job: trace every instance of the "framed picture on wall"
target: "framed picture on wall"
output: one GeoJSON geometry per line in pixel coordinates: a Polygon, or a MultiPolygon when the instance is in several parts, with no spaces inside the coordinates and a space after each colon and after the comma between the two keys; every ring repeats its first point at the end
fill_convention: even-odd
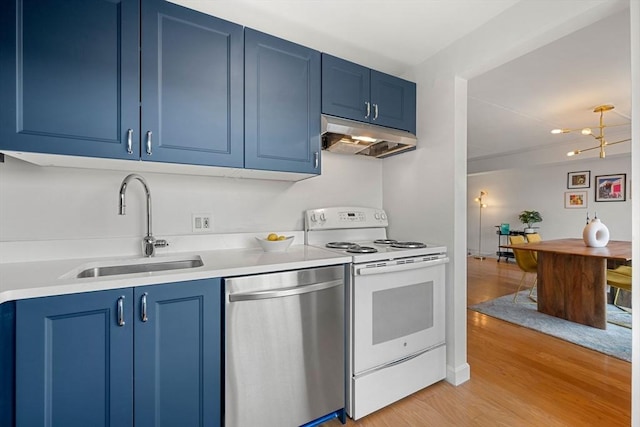
{"type": "Polygon", "coordinates": [[[599,202],[622,201],[626,201],[626,174],[617,174],[613,175],[603,175],[595,177],[595,201],[599,202]]]}
{"type": "Polygon", "coordinates": [[[565,192],[565,202],[564,207],[568,209],[583,209],[587,208],[587,191],[575,191],[571,192],[565,192]]]}
{"type": "Polygon", "coordinates": [[[580,171],[576,172],[568,172],[567,187],[569,189],[586,188],[590,188],[590,171],[580,171]]]}

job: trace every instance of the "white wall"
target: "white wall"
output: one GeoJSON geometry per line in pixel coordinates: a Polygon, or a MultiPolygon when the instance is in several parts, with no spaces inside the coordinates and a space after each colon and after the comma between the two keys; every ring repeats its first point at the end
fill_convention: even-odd
{"type": "MultiPolygon", "coordinates": [[[[631,95],[632,101],[632,171],[636,177],[640,176],[640,1],[631,1],[630,9],[631,33],[631,80],[632,91],[631,95]]],[[[632,344],[632,399],[631,413],[632,415],[631,426],[640,427],[640,350],[640,310],[636,309],[633,314],[632,325],[633,335],[632,344]]],[[[632,258],[636,260],[640,259],[640,186],[632,186],[632,216],[633,220],[632,231],[632,258]]],[[[636,292],[632,293],[632,307],[640,307],[640,292],[636,291],[640,288],[640,275],[636,274],[632,278],[632,285],[636,292]]]]}
{"type": "Polygon", "coordinates": [[[415,240],[444,244],[448,247],[450,262],[447,268],[446,301],[447,381],[457,385],[469,379],[470,373],[466,358],[466,267],[464,253],[461,257],[458,248],[464,245],[466,235],[464,227],[457,227],[457,223],[463,220],[466,213],[465,202],[466,181],[456,179],[459,174],[466,176],[466,82],[451,76],[430,81],[428,66],[418,71],[418,130],[419,144],[417,150],[413,153],[388,159],[384,166],[384,206],[390,217],[390,234],[399,238],[411,238],[415,240]],[[456,114],[465,114],[465,120],[457,122],[460,126],[454,126],[456,114]],[[426,100],[439,99],[437,104],[426,100]],[[427,116],[428,120],[420,119],[427,116]]]}
{"type": "Polygon", "coordinates": [[[619,157],[608,157],[604,159],[593,159],[561,165],[525,167],[472,175],[468,177],[467,187],[469,196],[467,211],[467,247],[469,253],[476,255],[478,251],[479,217],[479,206],[473,200],[483,190],[489,193],[482,200],[489,205],[482,211],[482,255],[495,257],[498,244],[495,225],[508,222],[512,230],[523,230],[523,225],[517,217],[522,210],[538,210],[544,220],[536,225],[543,239],[572,238],[581,238],[586,219],[587,211],[592,219],[595,213],[608,228],[612,240],[631,240],[631,202],[628,186],[631,181],[631,156],[627,155],[619,157]],[[598,175],[621,174],[627,174],[627,193],[625,202],[594,202],[594,178],[598,175]],[[591,171],[591,187],[584,189],[567,190],[567,173],[575,171],[591,171]],[[571,191],[587,191],[587,209],[566,209],[564,203],[565,193],[571,191]]]}
{"type": "MultiPolygon", "coordinates": [[[[322,175],[295,183],[276,181],[151,173],[142,173],[151,188],[153,213],[153,233],[158,237],[191,234],[191,213],[212,213],[214,220],[213,232],[220,233],[303,229],[303,211],[311,208],[341,205],[382,207],[381,160],[323,152],[322,175]]],[[[0,242],[72,239],[86,239],[142,236],[145,231],[144,215],[145,201],[142,186],[132,181],[127,192],[127,216],[118,216],[118,193],[121,182],[128,172],[37,166],[5,156],[5,163],[0,163],[0,242]]]]}
{"type": "Polygon", "coordinates": [[[392,219],[390,229],[391,235],[404,236],[413,232],[419,239],[440,241],[448,246],[451,260],[447,272],[447,380],[454,384],[459,384],[469,379],[471,371],[466,359],[466,287],[467,209],[468,205],[466,151],[466,113],[467,79],[471,78],[618,11],[628,6],[628,1],[521,1],[488,23],[408,72],[406,77],[418,83],[417,110],[417,132],[419,147],[415,153],[389,159],[384,164],[384,206],[392,219]]]}

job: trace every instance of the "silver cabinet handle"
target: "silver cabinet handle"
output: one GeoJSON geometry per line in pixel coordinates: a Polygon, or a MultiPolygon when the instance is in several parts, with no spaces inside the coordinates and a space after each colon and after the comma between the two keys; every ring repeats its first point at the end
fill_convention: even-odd
{"type": "Polygon", "coordinates": [[[370,114],[371,106],[370,102],[365,101],[366,109],[366,114],[364,118],[367,119],[369,118],[370,114]]]}
{"type": "Polygon", "coordinates": [[[142,294],[141,301],[141,320],[142,322],[146,322],[148,321],[147,310],[147,297],[148,293],[146,292],[142,294]]]}
{"type": "Polygon", "coordinates": [[[132,145],[133,131],[132,129],[128,129],[127,132],[127,153],[129,154],[133,154],[132,145]]]}
{"type": "Polygon", "coordinates": [[[373,120],[376,120],[378,117],[378,106],[377,104],[373,104],[374,110],[374,115],[373,120]]]}
{"type": "Polygon", "coordinates": [[[124,312],[124,307],[123,307],[125,296],[122,296],[118,298],[117,305],[118,326],[122,327],[123,326],[125,325],[124,312]]]}
{"type": "Polygon", "coordinates": [[[320,153],[316,152],[314,154],[314,168],[317,169],[319,165],[319,154],[320,153]]]}
{"type": "Polygon", "coordinates": [[[152,133],[151,131],[147,131],[146,136],[146,150],[148,155],[152,155],[152,133]]]}
{"type": "Polygon", "coordinates": [[[344,284],[343,279],[313,284],[309,285],[288,287],[289,288],[282,288],[274,290],[270,290],[233,294],[229,294],[229,302],[248,301],[273,298],[278,298],[303,294],[318,291],[335,287],[344,284]]]}

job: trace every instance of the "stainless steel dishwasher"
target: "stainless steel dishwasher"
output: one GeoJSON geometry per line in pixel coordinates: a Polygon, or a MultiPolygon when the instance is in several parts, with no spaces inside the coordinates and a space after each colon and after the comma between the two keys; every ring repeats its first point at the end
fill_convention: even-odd
{"type": "Polygon", "coordinates": [[[344,266],[341,265],[225,279],[225,427],[296,427],[324,417],[328,418],[339,417],[344,422],[345,392],[344,305],[344,266]]]}

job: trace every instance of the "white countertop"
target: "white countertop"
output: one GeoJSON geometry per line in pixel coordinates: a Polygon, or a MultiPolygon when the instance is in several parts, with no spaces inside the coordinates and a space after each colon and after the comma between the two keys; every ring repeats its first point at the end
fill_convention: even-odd
{"type": "Polygon", "coordinates": [[[77,273],[87,268],[104,265],[114,265],[141,262],[147,260],[136,256],[114,258],[110,257],[5,263],[0,265],[0,304],[4,302],[28,298],[132,287],[210,278],[238,276],[349,263],[352,257],[305,245],[294,244],[285,252],[265,252],[259,248],[227,249],[174,253],[152,257],[153,261],[182,259],[200,256],[204,265],[200,267],[168,271],[140,273],[92,278],[76,278],[77,273]]]}

